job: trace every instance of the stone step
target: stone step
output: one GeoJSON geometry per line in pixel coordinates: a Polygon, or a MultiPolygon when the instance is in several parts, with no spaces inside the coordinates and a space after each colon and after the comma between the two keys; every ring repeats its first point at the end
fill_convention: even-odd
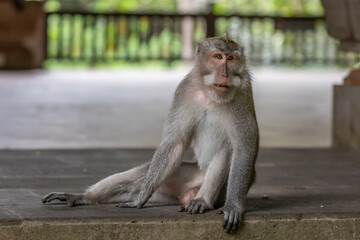
{"type": "Polygon", "coordinates": [[[69,150],[0,151],[0,239],[137,239],[327,239],[360,239],[360,150],[312,149],[265,149],[260,150],[256,167],[258,175],[257,181],[249,193],[246,203],[246,212],[240,229],[235,236],[224,233],[221,224],[223,216],[219,215],[212,211],[199,215],[191,215],[177,211],[177,206],[167,206],[147,205],[141,209],[116,208],[114,204],[78,206],[71,208],[64,204],[56,202],[45,205],[40,202],[41,197],[50,191],[62,191],[81,192],[87,186],[110,174],[128,169],[150,159],[155,149],[69,150]]]}

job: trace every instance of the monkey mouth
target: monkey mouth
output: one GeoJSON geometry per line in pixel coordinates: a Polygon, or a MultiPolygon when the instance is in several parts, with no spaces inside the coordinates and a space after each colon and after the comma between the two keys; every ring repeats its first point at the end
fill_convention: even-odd
{"type": "Polygon", "coordinates": [[[218,84],[216,83],[214,84],[213,85],[214,88],[219,90],[223,90],[223,91],[231,87],[228,85],[222,84],[218,84]]]}

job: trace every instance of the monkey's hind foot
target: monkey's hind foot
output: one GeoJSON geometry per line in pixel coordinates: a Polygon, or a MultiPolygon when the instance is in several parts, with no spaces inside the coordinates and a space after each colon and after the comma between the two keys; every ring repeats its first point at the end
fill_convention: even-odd
{"type": "Polygon", "coordinates": [[[144,203],[142,204],[138,201],[137,200],[130,202],[125,202],[119,203],[115,206],[117,207],[122,208],[143,208],[141,207],[145,204],[144,203]]]}
{"type": "Polygon", "coordinates": [[[179,208],[179,211],[186,212],[190,214],[201,214],[203,213],[207,210],[212,209],[204,200],[200,199],[192,199],[194,200],[190,200],[187,204],[183,205],[179,208]]]}
{"type": "Polygon", "coordinates": [[[82,194],[73,194],[65,193],[53,192],[44,196],[41,200],[44,204],[52,202],[54,200],[58,200],[63,202],[67,202],[67,205],[70,207],[78,205],[82,205],[85,204],[84,199],[84,195],[82,194]]]}

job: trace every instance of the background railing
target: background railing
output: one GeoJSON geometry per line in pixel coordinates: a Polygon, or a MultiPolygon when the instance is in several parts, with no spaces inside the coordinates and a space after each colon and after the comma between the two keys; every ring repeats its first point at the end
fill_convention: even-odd
{"type": "Polygon", "coordinates": [[[208,14],[135,14],[113,13],[63,12],[55,12],[47,14],[47,59],[64,59],[76,61],[88,61],[92,62],[122,60],[132,62],[146,60],[161,60],[171,62],[184,58],[183,52],[185,48],[194,48],[196,41],[207,36],[221,36],[225,31],[234,39],[242,43],[245,47],[247,56],[253,65],[282,64],[302,65],[307,64],[333,64],[349,66],[359,61],[359,54],[342,52],[338,48],[338,42],[327,35],[323,17],[291,18],[268,16],[241,16],[237,15],[223,16],[208,14]],[[184,45],[184,33],[190,31],[190,45],[184,45]],[[187,28],[182,28],[187,21],[187,28]]]}

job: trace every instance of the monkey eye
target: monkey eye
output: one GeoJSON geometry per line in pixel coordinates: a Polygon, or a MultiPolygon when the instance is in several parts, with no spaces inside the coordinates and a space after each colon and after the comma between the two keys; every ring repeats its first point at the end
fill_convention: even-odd
{"type": "Polygon", "coordinates": [[[227,60],[233,60],[234,58],[235,57],[231,55],[227,57],[227,60]]]}
{"type": "Polygon", "coordinates": [[[221,54],[217,54],[214,56],[218,59],[222,59],[222,55],[221,54]]]}

